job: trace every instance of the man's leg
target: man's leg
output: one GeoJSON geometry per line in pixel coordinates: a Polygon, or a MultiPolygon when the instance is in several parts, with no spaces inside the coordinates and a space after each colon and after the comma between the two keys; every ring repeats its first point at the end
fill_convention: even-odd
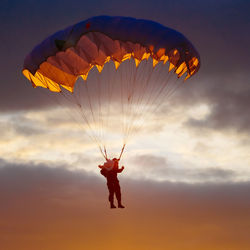
{"type": "Polygon", "coordinates": [[[107,184],[109,192],[109,196],[110,208],[116,208],[114,205],[114,191],[115,193],[114,188],[114,186],[112,182],[108,182],[107,184]]]}
{"type": "Polygon", "coordinates": [[[118,207],[121,208],[125,208],[121,203],[121,191],[119,183],[119,181],[117,181],[116,183],[115,181],[114,189],[117,201],[118,201],[118,207]]]}

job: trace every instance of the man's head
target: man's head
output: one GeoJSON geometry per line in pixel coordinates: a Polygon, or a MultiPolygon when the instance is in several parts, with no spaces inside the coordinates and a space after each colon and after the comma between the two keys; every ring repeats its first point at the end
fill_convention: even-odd
{"type": "Polygon", "coordinates": [[[114,163],[114,168],[118,168],[119,159],[115,158],[112,159],[112,160],[114,163]]]}

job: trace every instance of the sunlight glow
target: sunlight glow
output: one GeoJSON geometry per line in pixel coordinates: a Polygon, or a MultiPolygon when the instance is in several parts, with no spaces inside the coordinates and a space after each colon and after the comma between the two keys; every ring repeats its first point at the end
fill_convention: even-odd
{"type": "Polygon", "coordinates": [[[192,118],[198,120],[204,120],[211,112],[211,107],[210,107],[206,104],[202,104],[195,106],[188,110],[188,115],[192,118]]]}

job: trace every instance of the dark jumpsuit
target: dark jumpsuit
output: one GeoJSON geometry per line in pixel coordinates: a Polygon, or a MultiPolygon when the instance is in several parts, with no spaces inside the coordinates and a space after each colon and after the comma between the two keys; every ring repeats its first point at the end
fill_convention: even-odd
{"type": "Polygon", "coordinates": [[[124,170],[122,169],[117,168],[119,167],[114,167],[112,170],[108,171],[107,172],[106,179],[107,177],[107,184],[109,191],[109,200],[112,204],[114,200],[114,194],[115,194],[119,205],[121,202],[121,192],[118,178],[117,177],[117,173],[120,173],[124,170]]]}

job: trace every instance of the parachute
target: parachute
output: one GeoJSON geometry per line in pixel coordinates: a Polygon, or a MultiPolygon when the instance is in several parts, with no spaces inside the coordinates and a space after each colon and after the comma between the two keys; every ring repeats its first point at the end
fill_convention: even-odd
{"type": "Polygon", "coordinates": [[[200,67],[200,57],[198,52],[187,38],[178,32],[153,21],[124,17],[97,16],[75,24],[50,36],[37,46],[26,56],[22,73],[31,82],[33,87],[43,87],[56,94],[64,97],[81,121],[85,131],[98,146],[103,156],[107,159],[107,146],[113,138],[112,144],[119,144],[115,138],[119,135],[122,139],[120,157],[123,152],[128,139],[139,130],[148,119],[148,114],[152,114],[168,97],[174,93],[179,86],[198,71],[200,67]],[[83,81],[79,81],[81,77],[83,81]]]}

